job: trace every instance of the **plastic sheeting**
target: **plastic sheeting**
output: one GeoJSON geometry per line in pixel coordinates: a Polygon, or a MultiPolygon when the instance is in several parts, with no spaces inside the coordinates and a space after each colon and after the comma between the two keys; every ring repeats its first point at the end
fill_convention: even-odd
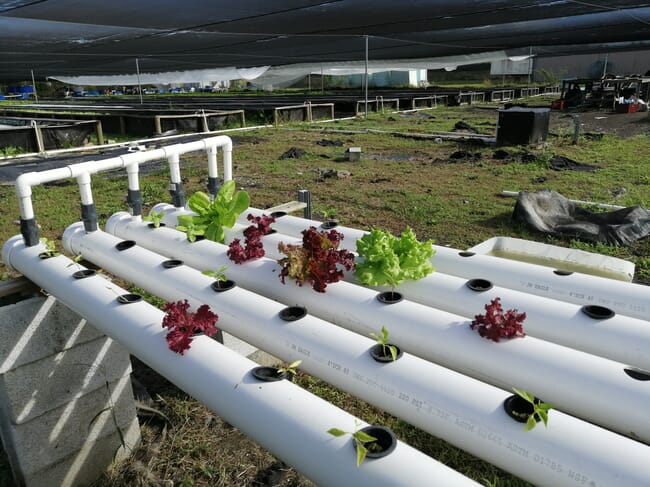
{"type": "Polygon", "coordinates": [[[15,0],[0,3],[0,77],[7,80],[27,78],[33,69],[36,78],[93,75],[135,74],[137,58],[142,73],[161,73],[221,68],[231,69],[251,67],[362,61],[365,53],[365,36],[369,36],[369,60],[432,58],[508,50],[508,54],[526,54],[537,47],[602,43],[635,43],[650,39],[650,4],[627,0],[611,1],[605,5],[574,0],[547,1],[499,0],[412,0],[397,2],[393,0],[293,0],[228,2],[223,0],[187,0],[181,3],[168,0],[117,0],[110,2],[67,0],[15,0]]]}
{"type": "Polygon", "coordinates": [[[650,235],[650,212],[639,206],[630,207],[608,212],[592,212],[580,207],[557,192],[550,190],[545,190],[533,193],[520,192],[514,209],[513,218],[528,224],[540,232],[592,241],[602,242],[614,245],[628,245],[632,242],[650,235]]]}

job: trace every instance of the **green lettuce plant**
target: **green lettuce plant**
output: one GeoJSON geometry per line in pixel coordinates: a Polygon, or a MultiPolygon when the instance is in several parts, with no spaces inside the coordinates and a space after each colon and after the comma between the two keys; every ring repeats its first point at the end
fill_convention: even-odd
{"type": "Polygon", "coordinates": [[[370,286],[376,286],[389,285],[393,288],[406,280],[419,280],[435,270],[429,259],[435,254],[432,246],[433,240],[419,242],[411,228],[407,228],[398,238],[389,232],[374,229],[357,241],[357,253],[364,260],[356,263],[355,276],[360,283],[370,286]]]}
{"type": "Polygon", "coordinates": [[[183,215],[178,217],[178,229],[187,233],[189,241],[194,241],[197,235],[203,235],[210,240],[223,243],[225,237],[224,228],[232,228],[240,214],[248,208],[250,203],[250,198],[247,192],[241,190],[236,191],[235,181],[231,180],[224,183],[212,202],[206,193],[200,191],[193,194],[188,201],[189,207],[196,215],[183,215]]]}

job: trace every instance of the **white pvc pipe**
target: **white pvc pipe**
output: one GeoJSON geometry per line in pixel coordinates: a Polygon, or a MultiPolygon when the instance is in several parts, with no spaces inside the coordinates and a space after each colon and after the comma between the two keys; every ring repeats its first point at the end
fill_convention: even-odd
{"type": "MultiPolygon", "coordinates": [[[[650,287],[576,272],[567,276],[556,275],[551,268],[492,256],[476,254],[467,257],[463,251],[443,246],[433,245],[435,253],[431,260],[437,272],[471,279],[480,276],[500,286],[561,301],[582,305],[597,305],[609,308],[617,313],[645,320],[650,320],[650,287]]],[[[287,215],[277,219],[273,226],[278,232],[300,238],[300,232],[310,226],[319,226],[320,222],[287,215]]],[[[356,240],[368,232],[337,225],[336,230],[344,234],[345,238],[340,246],[352,251],[356,249],[356,240]]],[[[246,225],[245,216],[250,212],[257,216],[267,213],[263,210],[249,208],[239,219],[239,223],[246,225]]]]}
{"type": "MultiPolygon", "coordinates": [[[[211,148],[222,147],[224,152],[224,180],[232,180],[232,140],[226,136],[217,136],[196,141],[148,151],[134,152],[121,156],[95,161],[87,161],[60,168],[38,172],[23,173],[16,179],[15,184],[16,193],[19,201],[20,215],[23,220],[29,220],[34,218],[33,205],[31,199],[32,192],[31,188],[37,185],[58,180],[76,177],[85,173],[89,175],[101,172],[125,167],[132,164],[141,164],[165,158],[169,159],[172,172],[172,182],[180,182],[180,172],[174,168],[174,162],[178,160],[178,155],[201,150],[209,151],[211,148]]],[[[133,176],[128,183],[133,184],[133,176]]],[[[136,188],[128,186],[132,189],[136,188]]]]}
{"type": "MultiPolygon", "coordinates": [[[[507,419],[500,406],[507,394],[492,387],[407,354],[393,364],[378,365],[366,354],[373,341],[308,315],[296,322],[283,322],[278,315],[284,306],[238,287],[223,293],[214,293],[209,286],[213,279],[185,266],[166,269],[161,265],[164,257],[136,246],[120,254],[114,247],[121,240],[103,232],[85,233],[78,223],[66,229],[63,243],[68,250],[82,255],[111,272],[168,300],[187,297],[193,305],[208,303],[219,315],[221,328],[287,361],[303,359],[302,368],[408,421],[539,485],[574,485],[576,474],[602,485],[626,475],[635,481],[646,480],[645,466],[640,460],[650,453],[648,447],[553,410],[550,421],[557,427],[536,428],[533,433],[526,433],[521,425],[507,419]],[[631,450],[632,458],[625,455],[623,463],[613,459],[611,449],[616,444],[631,450]]],[[[210,243],[204,240],[192,246],[210,243]]],[[[152,235],[162,229],[149,230],[152,235]]]]}
{"type": "MultiPolygon", "coordinates": [[[[405,300],[397,304],[385,306],[375,299],[376,291],[344,282],[329,285],[325,293],[316,293],[308,286],[299,287],[290,281],[284,286],[278,280],[279,267],[275,261],[263,258],[240,265],[233,264],[226,256],[227,247],[207,240],[189,244],[184,234],[167,227],[152,231],[125,213],[117,213],[107,221],[106,230],[122,238],[136,240],[140,245],[172,258],[177,258],[200,270],[215,269],[222,265],[229,265],[227,274],[247,289],[290,305],[299,304],[306,307],[311,314],[366,336],[371,332],[379,333],[383,324],[390,330],[391,341],[410,353],[478,379],[508,390],[513,386],[530,390],[562,410],[625,434],[632,432],[637,437],[650,442],[650,424],[646,417],[646,408],[650,401],[650,387],[625,375],[622,364],[530,337],[494,343],[482,338],[470,328],[465,318],[405,300]]],[[[71,239],[64,233],[64,246],[71,239]]]]}
{"type": "Polygon", "coordinates": [[[161,325],[164,313],[143,301],[125,305],[117,303],[115,293],[124,294],[124,290],[99,275],[79,280],[70,277],[78,269],[70,266],[71,260],[63,256],[42,260],[37,255],[46,249],[41,245],[26,248],[19,235],[7,241],[3,249],[3,260],[57,297],[62,303],[91,322],[101,331],[119,342],[136,356],[261,445],[320,485],[336,487],[344,485],[367,486],[386,485],[395,486],[410,485],[428,487],[432,476],[445,485],[462,486],[479,485],[400,441],[391,454],[379,460],[366,460],[360,467],[356,467],[356,455],[349,438],[334,438],[326,432],[333,427],[354,431],[360,422],[353,416],[316,397],[286,380],[264,384],[252,378],[250,371],[256,364],[205,336],[194,338],[190,349],[181,356],[169,350],[165,338],[166,331],[161,325]]]}
{"type": "MultiPolygon", "coordinates": [[[[467,279],[435,272],[417,281],[406,281],[395,288],[406,297],[412,301],[472,319],[477,315],[485,313],[484,306],[499,296],[504,310],[513,309],[527,313],[523,328],[526,334],[548,341],[650,371],[650,322],[618,314],[606,319],[595,319],[584,313],[581,306],[496,286],[486,291],[478,292],[470,290],[467,279]]],[[[300,239],[277,233],[266,235],[263,241],[266,256],[273,259],[279,259],[285,256],[278,251],[278,243],[301,245],[300,239]]],[[[226,229],[226,244],[237,238],[243,239],[242,231],[247,227],[237,224],[231,229],[226,229]]],[[[346,273],[345,279],[350,282],[357,283],[353,273],[346,273]]],[[[174,213],[168,213],[169,226],[173,227],[174,213]]],[[[481,274],[474,278],[482,278],[481,274]]]]}
{"type": "Polygon", "coordinates": [[[76,179],[78,184],[80,195],[81,203],[84,205],[88,205],[93,204],[93,197],[91,187],[91,178],[87,171],[78,175],[76,179]]]}

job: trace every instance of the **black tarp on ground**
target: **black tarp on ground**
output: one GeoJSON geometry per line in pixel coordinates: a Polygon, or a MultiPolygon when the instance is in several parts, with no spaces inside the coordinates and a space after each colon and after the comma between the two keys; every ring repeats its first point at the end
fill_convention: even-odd
{"type": "Polygon", "coordinates": [[[636,206],[608,212],[593,212],[580,207],[557,192],[550,190],[544,190],[534,193],[520,192],[514,209],[513,218],[518,221],[524,222],[541,232],[559,236],[565,236],[593,242],[602,242],[614,245],[628,245],[634,241],[650,235],[650,212],[640,206],[636,206]]]}

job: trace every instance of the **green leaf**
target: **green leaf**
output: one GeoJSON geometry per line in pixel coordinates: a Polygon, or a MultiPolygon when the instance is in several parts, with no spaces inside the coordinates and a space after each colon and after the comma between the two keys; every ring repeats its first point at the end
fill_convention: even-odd
{"type": "Polygon", "coordinates": [[[356,431],[353,435],[356,439],[364,443],[369,443],[373,442],[377,440],[377,438],[372,436],[368,434],[363,431],[359,430],[360,431],[356,431]]]}
{"type": "Polygon", "coordinates": [[[527,391],[520,390],[516,388],[512,387],[513,391],[528,402],[534,405],[535,401],[535,399],[534,395],[527,391]]]}
{"type": "Polygon", "coordinates": [[[337,428],[332,428],[327,431],[327,432],[332,435],[336,437],[339,437],[344,436],[348,433],[344,431],[337,428]]]}
{"type": "Polygon", "coordinates": [[[197,191],[189,198],[188,202],[188,206],[195,212],[199,215],[204,215],[208,213],[211,208],[211,204],[209,196],[205,192],[197,191]]]}
{"type": "Polygon", "coordinates": [[[386,345],[388,348],[391,354],[392,358],[393,361],[397,360],[397,350],[396,346],[392,345],[386,345]]]}
{"type": "Polygon", "coordinates": [[[534,417],[534,414],[533,414],[528,417],[525,428],[525,431],[529,431],[533,429],[536,425],[536,421],[534,417]]]}
{"type": "Polygon", "coordinates": [[[367,450],[365,446],[364,446],[360,443],[357,442],[357,449],[356,447],[357,453],[357,467],[359,467],[364,460],[367,454],[367,450]]]}

